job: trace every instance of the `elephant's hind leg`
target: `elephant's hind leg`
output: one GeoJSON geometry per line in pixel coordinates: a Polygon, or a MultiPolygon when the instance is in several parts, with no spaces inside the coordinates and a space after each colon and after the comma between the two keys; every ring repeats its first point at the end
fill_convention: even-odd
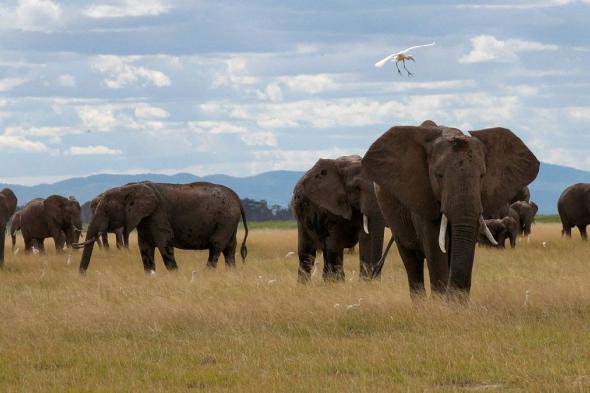
{"type": "Polygon", "coordinates": [[[343,249],[336,250],[332,249],[325,249],[323,255],[324,259],[324,263],[323,276],[324,281],[344,281],[345,277],[343,266],[343,249]]]}
{"type": "Polygon", "coordinates": [[[177,264],[175,260],[174,254],[174,250],[171,240],[165,244],[158,245],[158,249],[161,255],[165,265],[166,269],[170,271],[176,270],[178,269],[177,264]]]}
{"type": "Polygon", "coordinates": [[[207,263],[207,267],[210,268],[215,269],[217,266],[218,260],[221,253],[221,249],[217,246],[216,245],[212,245],[209,249],[209,254],[207,263]]]}
{"type": "Polygon", "coordinates": [[[235,256],[237,245],[236,235],[234,232],[234,234],[223,251],[224,258],[226,266],[235,268],[236,266],[235,256]]]}
{"type": "Polygon", "coordinates": [[[577,227],[580,232],[582,239],[587,241],[588,239],[587,230],[587,226],[585,225],[578,225],[577,227]]]}

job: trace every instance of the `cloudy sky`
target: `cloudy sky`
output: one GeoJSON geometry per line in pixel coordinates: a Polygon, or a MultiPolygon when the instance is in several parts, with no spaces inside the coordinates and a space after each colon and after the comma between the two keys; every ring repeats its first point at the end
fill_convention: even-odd
{"type": "Polygon", "coordinates": [[[393,125],[416,124],[427,118],[465,130],[497,126],[509,127],[525,140],[542,161],[590,170],[590,75],[590,0],[475,2],[415,1],[251,1],[126,0],[92,1],[58,0],[0,0],[0,182],[30,184],[98,173],[188,172],[199,174],[225,173],[242,176],[275,169],[307,169],[317,158],[364,152],[373,140],[393,125]],[[416,63],[408,64],[416,76],[397,75],[392,64],[377,70],[372,64],[393,51],[435,41],[437,46],[415,50],[416,63]]]}

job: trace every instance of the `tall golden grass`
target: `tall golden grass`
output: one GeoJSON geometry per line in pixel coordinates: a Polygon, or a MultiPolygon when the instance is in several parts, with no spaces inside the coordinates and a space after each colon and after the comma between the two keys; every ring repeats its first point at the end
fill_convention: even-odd
{"type": "Polygon", "coordinates": [[[561,239],[559,224],[536,224],[530,243],[520,241],[516,250],[477,249],[471,303],[466,307],[430,300],[413,304],[409,298],[405,274],[396,251],[389,255],[381,282],[359,282],[357,255],[346,255],[347,282],[339,284],[323,284],[320,270],[309,286],[296,284],[297,256],[284,257],[290,251],[296,251],[296,230],[258,229],[251,231],[247,263],[230,272],[221,259],[217,271],[205,271],[207,253],[176,250],[179,272],[169,274],[158,257],[157,276],[145,276],[134,238],[130,252],[95,250],[87,276],[78,275],[79,252],[72,252],[72,263],[68,265],[68,254],[56,256],[48,242],[48,256],[24,256],[7,253],[6,267],[0,273],[0,391],[106,392],[182,391],[364,391],[590,391],[590,245],[576,237],[570,240],[561,239]]]}

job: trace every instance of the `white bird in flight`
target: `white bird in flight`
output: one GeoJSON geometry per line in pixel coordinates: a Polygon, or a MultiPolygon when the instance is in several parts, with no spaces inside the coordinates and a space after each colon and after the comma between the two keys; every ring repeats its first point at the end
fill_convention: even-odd
{"type": "Polygon", "coordinates": [[[408,60],[415,61],[414,57],[408,54],[411,50],[421,47],[434,46],[436,42],[431,42],[433,43],[423,45],[413,46],[406,49],[400,52],[394,53],[375,63],[375,67],[380,68],[384,66],[389,60],[394,61],[398,72],[401,76],[401,71],[399,68],[398,63],[401,61],[403,64],[403,68],[405,69],[409,76],[414,75],[406,68],[405,61],[408,60]]]}

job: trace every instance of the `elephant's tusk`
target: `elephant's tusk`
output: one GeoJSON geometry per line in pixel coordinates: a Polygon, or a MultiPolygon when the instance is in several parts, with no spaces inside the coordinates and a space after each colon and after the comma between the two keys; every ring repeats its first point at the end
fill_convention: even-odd
{"type": "Polygon", "coordinates": [[[72,244],[72,247],[75,249],[83,248],[85,246],[94,243],[96,239],[95,237],[92,238],[87,240],[81,243],[76,243],[72,244]]]}
{"type": "Polygon", "coordinates": [[[368,219],[367,215],[363,214],[363,228],[365,233],[368,234],[369,234],[369,230],[368,219]]]}
{"type": "Polygon", "coordinates": [[[446,254],[446,236],[448,223],[448,219],[446,215],[443,213],[441,221],[440,229],[439,234],[439,246],[442,252],[446,254]]]}
{"type": "Polygon", "coordinates": [[[482,227],[484,231],[484,233],[486,237],[490,242],[492,245],[497,246],[498,244],[489,229],[485,223],[483,216],[480,216],[480,224],[482,227]]]}

